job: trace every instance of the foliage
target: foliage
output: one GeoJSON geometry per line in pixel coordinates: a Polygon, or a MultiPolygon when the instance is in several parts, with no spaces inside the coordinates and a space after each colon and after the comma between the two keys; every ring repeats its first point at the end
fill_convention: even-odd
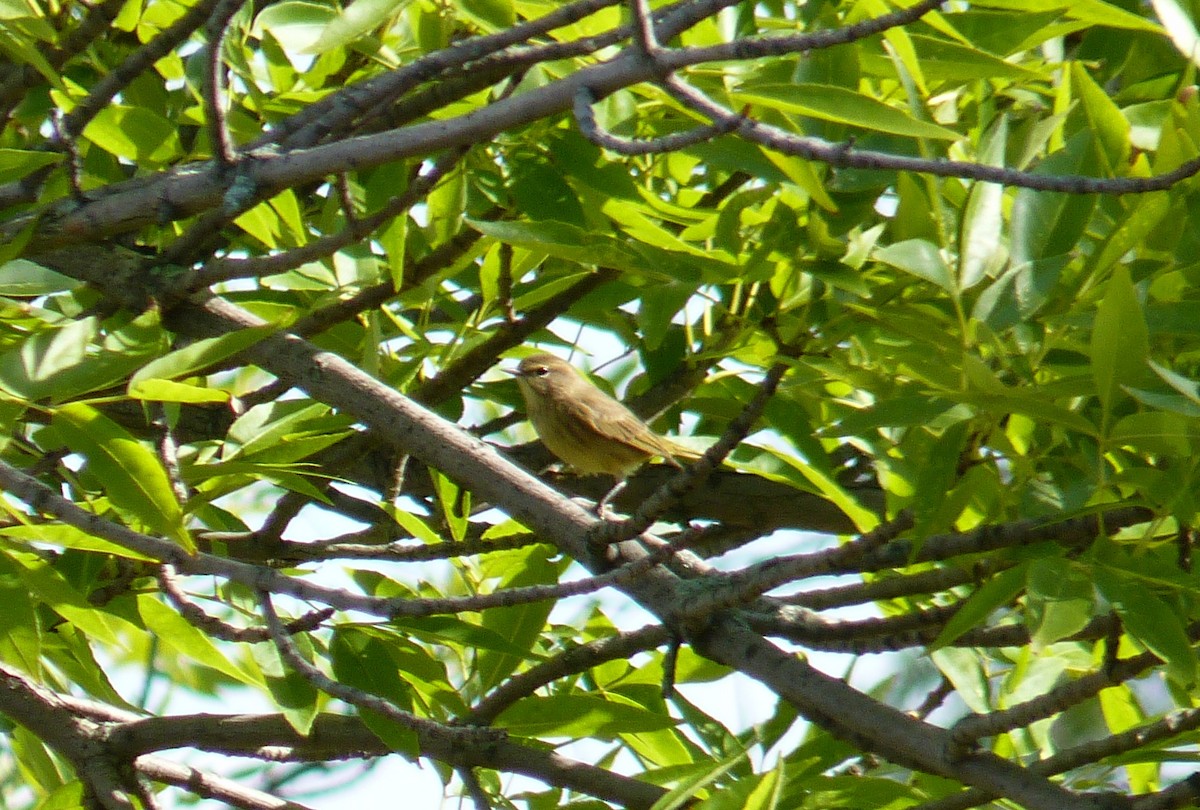
{"type": "Polygon", "coordinates": [[[305,798],[296,777],[390,757],[433,761],[449,789],[483,807],[969,807],[994,802],[1031,808],[1190,806],[1200,610],[1191,562],[1200,417],[1200,246],[1194,8],[1169,0],[985,0],[968,4],[695,0],[657,4],[608,0],[368,0],[4,2],[0,83],[0,418],[1,712],[10,730],[0,792],[6,807],[150,807],[198,796],[249,809],[305,798]],[[597,498],[610,483],[557,472],[520,418],[516,384],[491,368],[535,346],[574,356],[661,430],[736,451],[721,469],[648,466],[615,503],[630,520],[602,519],[559,493],[597,498]],[[695,689],[714,682],[731,694],[750,677],[777,696],[771,718],[748,729],[727,727],[695,689]],[[889,658],[884,681],[828,675],[831,653],[889,658]],[[211,753],[203,775],[157,752],[185,747],[211,753]],[[188,714],[197,698],[218,700],[224,714],[188,714]],[[653,618],[628,627],[632,603],[653,618]]]}

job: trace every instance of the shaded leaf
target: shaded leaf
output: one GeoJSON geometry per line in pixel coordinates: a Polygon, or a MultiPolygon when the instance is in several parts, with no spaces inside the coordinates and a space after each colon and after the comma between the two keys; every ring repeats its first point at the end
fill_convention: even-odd
{"type": "Polygon", "coordinates": [[[1098,393],[1107,413],[1111,411],[1115,398],[1122,393],[1121,386],[1137,384],[1144,375],[1149,349],[1148,332],[1135,289],[1125,266],[1118,266],[1110,277],[1106,293],[1099,305],[1092,334],[1091,347],[1092,371],[1098,393]]]}

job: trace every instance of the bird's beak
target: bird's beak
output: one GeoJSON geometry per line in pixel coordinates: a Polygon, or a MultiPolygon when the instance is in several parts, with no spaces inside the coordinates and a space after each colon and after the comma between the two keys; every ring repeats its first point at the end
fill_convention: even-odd
{"type": "Polygon", "coordinates": [[[518,369],[513,369],[503,368],[502,371],[513,376],[518,377],[522,376],[522,372],[518,369]]]}

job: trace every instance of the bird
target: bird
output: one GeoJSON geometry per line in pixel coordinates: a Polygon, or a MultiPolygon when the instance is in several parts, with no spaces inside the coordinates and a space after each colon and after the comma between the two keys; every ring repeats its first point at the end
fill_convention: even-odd
{"type": "Polygon", "coordinates": [[[624,485],[625,480],[656,455],[675,467],[680,467],[679,458],[691,460],[699,458],[699,454],[656,433],[623,404],[596,387],[568,362],[550,353],[538,353],[523,358],[515,370],[506,370],[515,376],[526,405],[526,414],[544,445],[560,460],[581,474],[605,474],[613,477],[617,484],[596,504],[596,512],[602,513],[608,502],[624,485]]]}

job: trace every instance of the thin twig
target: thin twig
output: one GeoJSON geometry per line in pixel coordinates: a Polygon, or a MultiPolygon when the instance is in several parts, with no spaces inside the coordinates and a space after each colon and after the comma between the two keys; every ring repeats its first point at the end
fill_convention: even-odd
{"type": "Polygon", "coordinates": [[[484,790],[474,770],[468,767],[460,767],[455,769],[467,792],[475,806],[476,810],[491,810],[492,804],[490,799],[484,790]]]}
{"type": "Polygon", "coordinates": [[[495,730],[463,727],[455,728],[414,714],[399,708],[387,700],[341,683],[326,676],[302,656],[275,610],[270,593],[260,589],[259,600],[270,636],[280,654],[293,670],[299,673],[319,690],[355,706],[376,712],[408,729],[445,741],[461,740],[467,744],[503,739],[505,735],[495,730]]]}
{"type": "Polygon", "coordinates": [[[1044,191],[1056,191],[1077,194],[1127,194],[1164,190],[1200,172],[1200,157],[1186,161],[1173,170],[1153,177],[1122,177],[1112,178],[1048,175],[957,160],[916,158],[857,149],[850,144],[834,144],[815,138],[795,135],[778,128],[735,113],[714,102],[701,92],[674,78],[663,80],[663,86],[680,102],[715,122],[729,124],[739,134],[751,141],[788,155],[793,155],[839,167],[919,172],[942,177],[957,177],[1044,191]]]}
{"type": "Polygon", "coordinates": [[[243,4],[244,0],[220,0],[214,9],[205,26],[205,32],[208,43],[205,65],[204,84],[202,95],[206,113],[207,131],[214,156],[220,163],[229,166],[237,161],[237,153],[226,120],[226,100],[224,91],[225,81],[223,55],[224,43],[230,20],[243,4]]]}
{"type": "MultiPolygon", "coordinates": [[[[270,635],[266,628],[238,628],[210,615],[190,600],[179,585],[175,568],[167,563],[159,567],[158,582],[163,592],[186,620],[210,636],[226,641],[242,643],[257,643],[270,640],[270,635]]],[[[283,625],[284,631],[290,634],[313,631],[334,614],[334,609],[327,608],[308,613],[283,625]]]]}
{"type": "Polygon", "coordinates": [[[272,143],[286,144],[290,148],[304,148],[314,145],[336,128],[335,121],[344,120],[348,114],[363,113],[376,106],[388,103],[422,83],[434,79],[447,70],[464,66],[480,58],[541,35],[553,29],[574,23],[606,7],[618,4],[622,0],[577,0],[536,19],[514,25],[498,33],[462,40],[386,74],[363,82],[311,105],[251,144],[252,148],[272,143]]]}
{"type": "Polygon", "coordinates": [[[278,274],[331,255],[345,246],[360,241],[375,230],[409,209],[428,194],[457,164],[466,153],[466,149],[456,149],[434,160],[427,171],[414,178],[404,192],[391,198],[379,211],[362,218],[347,218],[347,224],[341,231],[318,238],[304,245],[282,253],[262,257],[217,259],[206,264],[199,274],[194,284],[196,288],[234,279],[278,274]]]}
{"type": "Polygon", "coordinates": [[[474,725],[488,725],[505,709],[549,683],[592,668],[606,661],[631,658],[636,653],[652,649],[667,640],[669,633],[662,625],[651,625],[635,631],[627,632],[579,645],[552,656],[527,670],[511,676],[472,707],[468,722],[474,725]]]}
{"type": "Polygon", "coordinates": [[[576,93],[573,111],[583,135],[597,145],[621,155],[632,156],[667,153],[681,150],[699,143],[711,140],[736,130],[740,124],[740,119],[723,119],[713,124],[697,127],[683,132],[641,140],[622,138],[606,131],[600,127],[591,108],[595,101],[592,91],[586,87],[580,87],[576,93]]]}

